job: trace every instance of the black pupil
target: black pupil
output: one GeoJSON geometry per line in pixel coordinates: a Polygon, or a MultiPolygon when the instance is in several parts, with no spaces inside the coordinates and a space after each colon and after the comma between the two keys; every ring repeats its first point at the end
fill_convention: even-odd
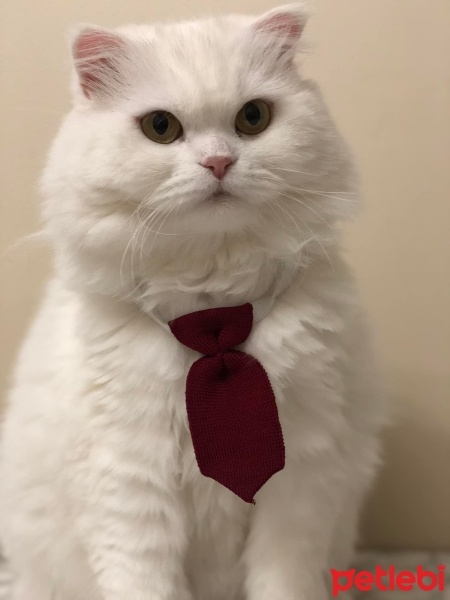
{"type": "Polygon", "coordinates": [[[167,113],[159,112],[154,115],[153,120],[153,127],[155,131],[158,135],[163,135],[167,132],[169,125],[169,120],[166,114],[167,113]]]}
{"type": "Polygon", "coordinates": [[[259,122],[261,118],[260,108],[254,103],[247,103],[244,109],[245,118],[252,126],[256,126],[259,122]]]}

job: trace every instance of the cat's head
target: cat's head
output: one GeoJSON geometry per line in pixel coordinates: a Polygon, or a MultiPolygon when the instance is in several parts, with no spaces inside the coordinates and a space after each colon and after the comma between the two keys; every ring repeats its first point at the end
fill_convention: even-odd
{"type": "Polygon", "coordinates": [[[45,213],[57,247],[64,255],[73,257],[101,288],[102,268],[131,280],[135,275],[127,275],[142,265],[165,253],[176,255],[198,246],[205,253],[214,252],[214,243],[221,239],[250,238],[261,247],[277,238],[304,240],[327,234],[333,222],[349,213],[354,199],[345,195],[349,188],[349,163],[346,150],[330,119],[314,84],[302,78],[293,60],[301,45],[306,16],[302,6],[291,5],[273,10],[260,17],[232,16],[174,24],[132,26],[112,31],[91,27],[80,28],[73,38],[74,73],[73,86],[74,105],[56,138],[42,183],[48,200],[45,213]]]}

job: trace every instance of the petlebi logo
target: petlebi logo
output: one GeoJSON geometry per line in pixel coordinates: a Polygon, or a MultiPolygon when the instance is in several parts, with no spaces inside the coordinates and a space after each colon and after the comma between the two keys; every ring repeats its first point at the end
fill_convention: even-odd
{"type": "Polygon", "coordinates": [[[332,591],[333,597],[338,597],[340,593],[351,590],[368,591],[375,589],[382,591],[411,591],[415,590],[430,591],[438,590],[443,591],[445,584],[445,565],[439,565],[435,571],[425,570],[419,564],[415,571],[405,570],[398,570],[393,566],[389,566],[387,570],[383,569],[379,566],[376,567],[375,572],[365,571],[356,571],[356,569],[351,569],[346,571],[330,570],[332,578],[332,591]]]}

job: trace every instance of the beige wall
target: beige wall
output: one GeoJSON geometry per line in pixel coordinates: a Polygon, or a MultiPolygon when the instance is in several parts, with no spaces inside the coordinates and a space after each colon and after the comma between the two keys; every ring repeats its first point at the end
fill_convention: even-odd
{"type": "MultiPolygon", "coordinates": [[[[365,299],[373,317],[397,414],[397,425],[387,435],[387,464],[366,514],[365,537],[367,544],[388,547],[450,548],[450,237],[448,232],[450,221],[450,3],[446,0],[318,0],[318,11],[307,32],[316,49],[305,68],[320,81],[341,128],[353,146],[362,168],[367,210],[364,218],[347,230],[349,256],[356,269],[365,299]]],[[[108,0],[40,0],[2,0],[0,11],[1,69],[1,210],[0,217],[1,269],[0,326],[1,344],[0,385],[2,389],[20,339],[37,302],[48,268],[48,252],[34,244],[13,245],[20,237],[36,229],[37,202],[36,183],[47,146],[68,103],[68,67],[65,34],[70,24],[81,21],[113,26],[127,22],[143,22],[167,16],[178,17],[233,11],[261,12],[277,4],[274,0],[173,0],[112,2],[108,0]]]]}

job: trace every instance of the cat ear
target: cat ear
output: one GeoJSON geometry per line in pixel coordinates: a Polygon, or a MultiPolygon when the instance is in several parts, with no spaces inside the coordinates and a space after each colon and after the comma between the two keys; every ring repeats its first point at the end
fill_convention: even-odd
{"type": "Polygon", "coordinates": [[[91,99],[95,97],[109,95],[121,82],[119,65],[121,58],[125,55],[126,43],[118,34],[95,27],[86,26],[81,28],[73,35],[72,48],[72,54],[80,88],[86,98],[91,99]]]}
{"type": "Polygon", "coordinates": [[[253,33],[264,43],[272,47],[278,51],[278,57],[285,55],[293,56],[295,53],[308,18],[308,12],[304,4],[289,4],[271,10],[259,17],[253,25],[253,33]]]}

